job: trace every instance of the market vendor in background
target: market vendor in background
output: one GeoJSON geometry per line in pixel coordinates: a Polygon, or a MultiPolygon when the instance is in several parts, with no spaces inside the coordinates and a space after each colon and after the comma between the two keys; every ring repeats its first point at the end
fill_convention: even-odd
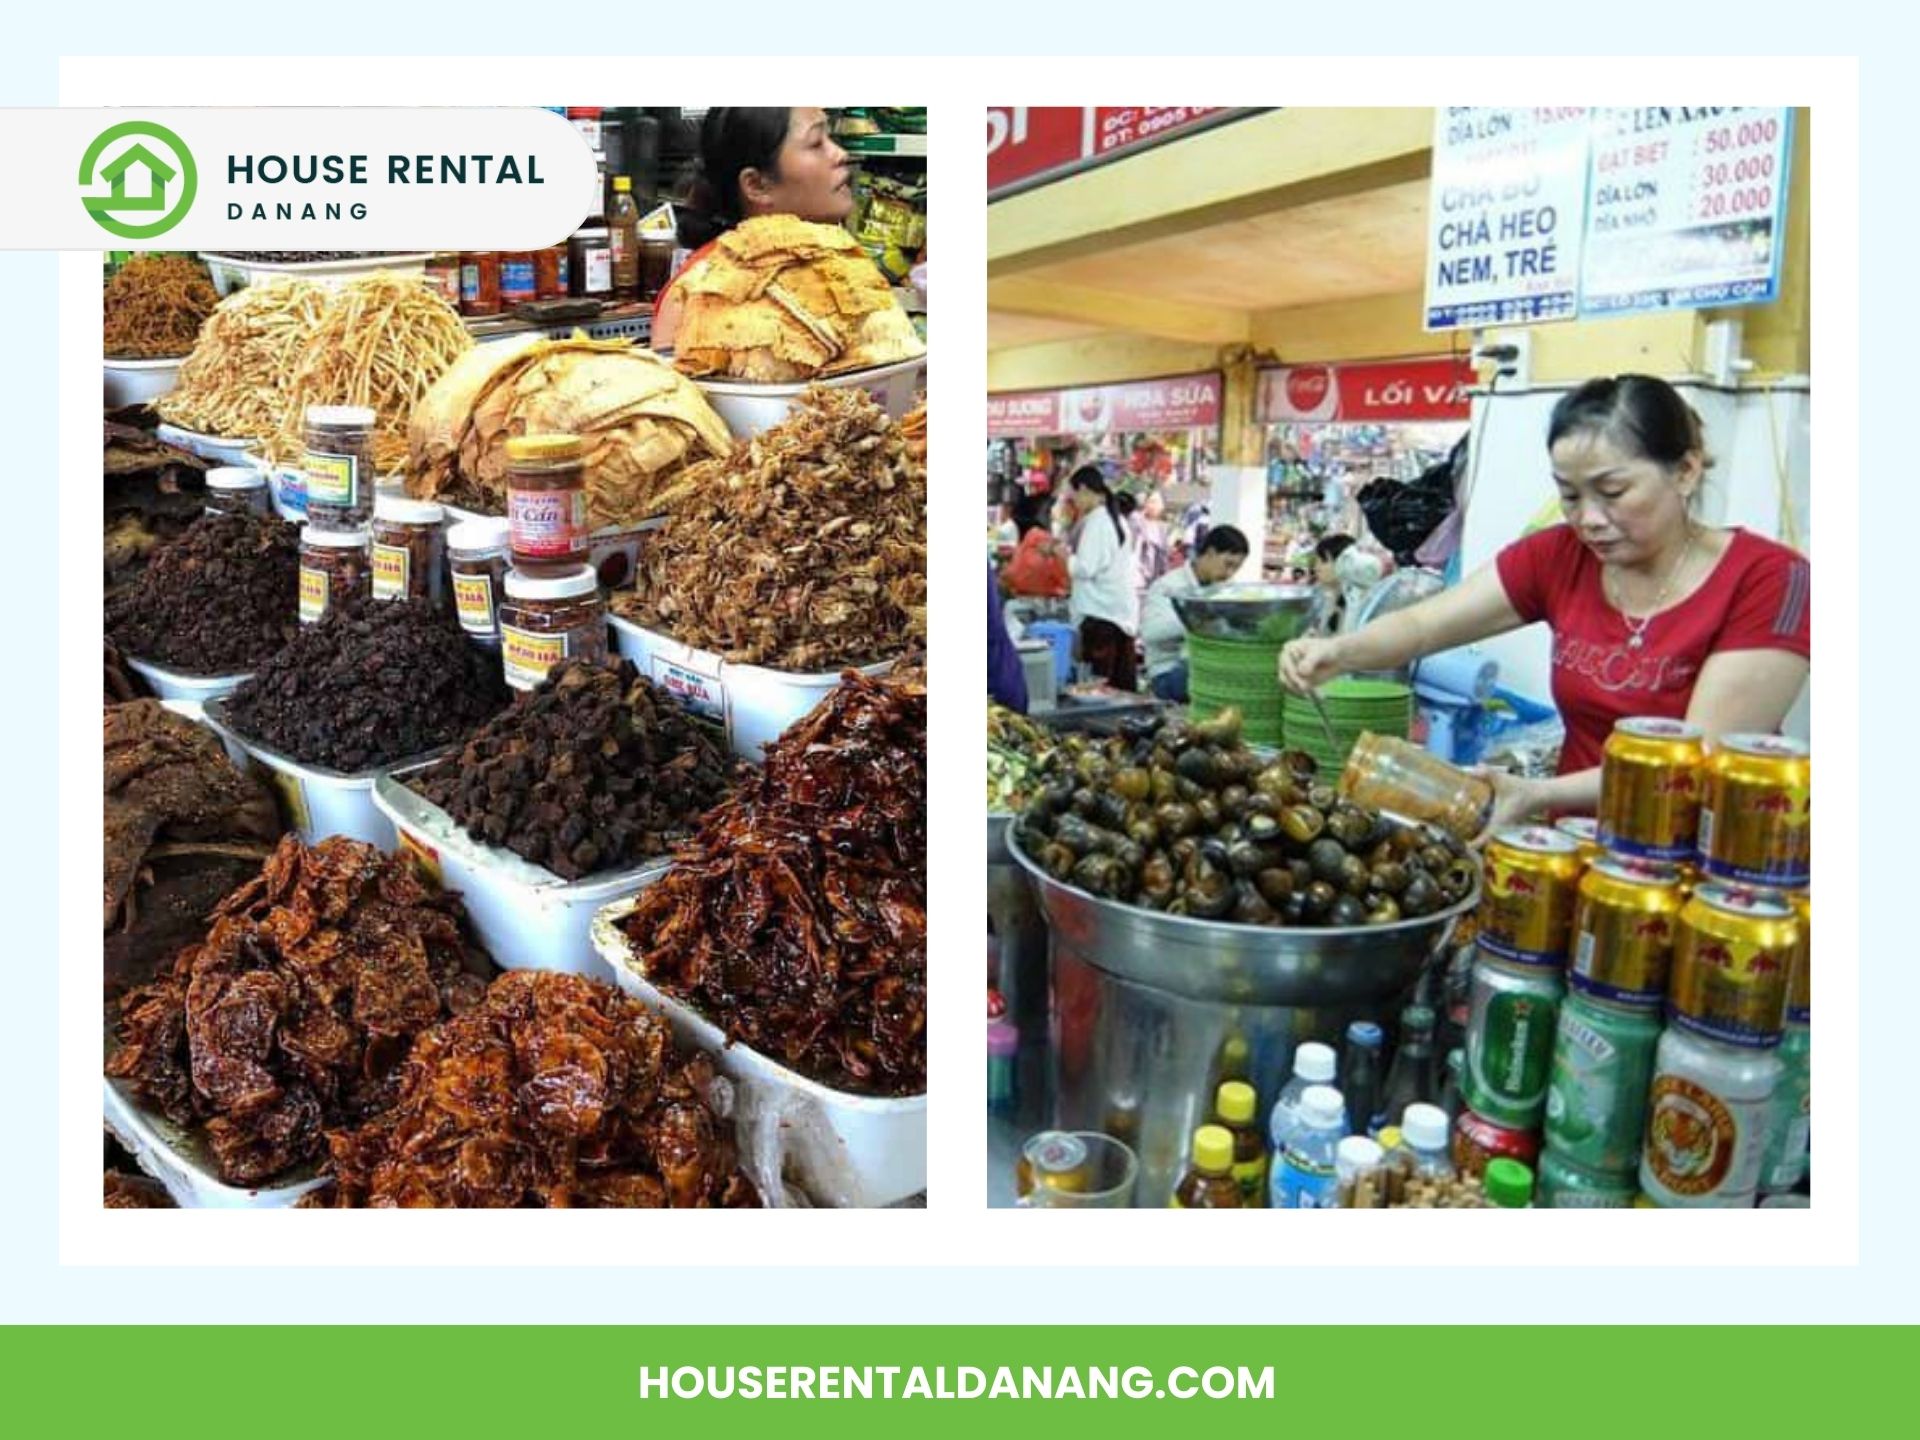
{"type": "MultiPolygon", "coordinates": [[[[1067,562],[1071,583],[1070,616],[1079,629],[1080,657],[1101,680],[1124,692],[1137,689],[1135,638],[1138,628],[1138,596],[1135,589],[1136,571],[1129,533],[1115,495],[1099,468],[1089,465],[1074,471],[1064,493],[1069,512],[1077,522],[1078,534],[1067,562]]],[[[1055,554],[1064,548],[1062,542],[1054,541],[1055,554]]]]}
{"type": "MultiPolygon", "coordinates": [[[[681,242],[697,245],[679,275],[704,259],[720,236],[749,217],[787,213],[813,223],[841,224],[853,210],[852,174],[847,155],[831,138],[827,111],[811,107],[720,107],[707,111],[701,127],[701,175],[690,213],[682,215],[681,242]]],[[[671,347],[682,309],[678,274],[656,299],[649,344],[656,350],[671,347]]]]}
{"type": "Polygon", "coordinates": [[[1171,535],[1165,519],[1165,499],[1159,490],[1148,488],[1140,499],[1135,510],[1128,518],[1134,544],[1139,588],[1143,595],[1172,568],[1170,564],[1171,535]]]}
{"type": "Polygon", "coordinates": [[[1066,599],[1071,589],[1065,548],[1056,545],[1049,525],[1045,501],[1023,496],[1013,507],[1014,521],[1019,537],[1013,553],[1001,570],[1000,585],[1009,598],[1066,599]]]}
{"type": "Polygon", "coordinates": [[[1515,542],[1458,586],[1345,635],[1294,640],[1280,652],[1282,684],[1301,694],[1349,672],[1387,670],[1541,620],[1552,627],[1552,692],[1566,730],[1559,775],[1549,780],[1496,775],[1491,832],[1541,811],[1591,815],[1599,807],[1601,752],[1617,720],[1638,716],[1685,718],[1708,735],[1777,731],[1808,678],[1810,646],[1810,567],[1803,555],[1742,529],[1713,529],[1693,518],[1708,466],[1699,418],[1675,389],[1655,377],[1626,375],[1590,381],[1559,400],[1549,421],[1547,445],[1566,521],[1515,542]]]}
{"type": "Polygon", "coordinates": [[[1188,700],[1187,632],[1173,604],[1175,598],[1196,594],[1201,588],[1227,580],[1244,564],[1250,548],[1245,534],[1233,526],[1220,526],[1208,531],[1192,560],[1166,573],[1148,588],[1142,615],[1141,628],[1150,691],[1159,699],[1184,705],[1188,700]]]}
{"type": "Polygon", "coordinates": [[[1341,533],[1329,533],[1318,540],[1314,546],[1313,580],[1323,600],[1317,624],[1320,634],[1335,635],[1343,628],[1345,601],[1344,587],[1337,568],[1341,556],[1356,543],[1352,536],[1341,533]]]}

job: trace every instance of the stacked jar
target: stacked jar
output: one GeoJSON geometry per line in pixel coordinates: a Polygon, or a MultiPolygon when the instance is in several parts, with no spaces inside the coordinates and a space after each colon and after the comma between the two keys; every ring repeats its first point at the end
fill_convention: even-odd
{"type": "Polygon", "coordinates": [[[376,600],[427,598],[437,607],[443,603],[443,542],[444,508],[437,503],[394,496],[379,496],[376,501],[371,529],[371,593],[376,600]]]}
{"type": "Polygon", "coordinates": [[[307,520],[302,530],[299,566],[299,620],[316,624],[333,608],[371,592],[371,522],[376,488],[375,412],[367,406],[312,406],[305,409],[303,463],[307,520]]]}
{"type": "Polygon", "coordinates": [[[508,568],[498,617],[504,675],[509,685],[524,692],[536,688],[554,666],[567,659],[605,660],[608,653],[606,607],[590,557],[583,441],[569,434],[533,434],[508,440],[508,568]]]}

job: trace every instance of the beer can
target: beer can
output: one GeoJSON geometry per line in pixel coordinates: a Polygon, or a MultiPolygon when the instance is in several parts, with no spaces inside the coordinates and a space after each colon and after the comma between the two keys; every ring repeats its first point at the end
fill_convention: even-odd
{"type": "Polygon", "coordinates": [[[1573,987],[1614,1003],[1658,1010],[1666,997],[1678,919],[1684,903],[1676,870],[1650,863],[1609,857],[1596,861],[1581,878],[1574,917],[1568,980],[1573,987]]]}
{"type": "Polygon", "coordinates": [[[1547,1146],[1570,1163],[1594,1172],[1631,1175],[1641,1150],[1648,1092],[1662,1027],[1657,1014],[1600,1001],[1576,991],[1568,995],[1559,1012],[1545,1111],[1544,1136],[1547,1146]]]}
{"type": "Polygon", "coordinates": [[[1550,1143],[1540,1157],[1538,1168],[1537,1204],[1539,1208],[1632,1208],[1639,1193],[1637,1175],[1631,1170],[1623,1174],[1600,1172],[1575,1164],[1554,1149],[1550,1143]]]}
{"type": "Polygon", "coordinates": [[[1582,866],[1589,866],[1606,853],[1598,839],[1598,820],[1594,817],[1569,816],[1557,820],[1554,825],[1555,829],[1575,842],[1582,866]]]}
{"type": "Polygon", "coordinates": [[[1669,997],[1669,1017],[1678,1027],[1727,1043],[1757,1048],[1778,1044],[1784,1025],[1792,972],[1801,945],[1800,923],[1787,897],[1775,892],[1704,883],[1681,910],[1675,943],[1669,997]]]}
{"type": "Polygon", "coordinates": [[[1485,847],[1483,896],[1478,912],[1478,944],[1489,953],[1514,963],[1557,967],[1565,962],[1581,869],[1576,842],[1554,829],[1536,825],[1503,830],[1485,847]]]}
{"type": "Polygon", "coordinates": [[[1538,1127],[1545,1109],[1553,1052],[1557,1013],[1566,988],[1558,972],[1534,967],[1509,967],[1481,956],[1473,970],[1469,1020],[1465,1040],[1464,1100],[1471,1110],[1503,1127],[1528,1130],[1538,1127]]]}
{"type": "Polygon", "coordinates": [[[1699,825],[1701,865],[1709,877],[1751,885],[1791,889],[1810,884],[1810,749],[1804,742],[1775,734],[1735,734],[1722,737],[1705,763],[1705,779],[1699,825]]]}
{"type": "Polygon", "coordinates": [[[1802,891],[1789,897],[1799,923],[1800,939],[1793,966],[1789,992],[1787,1016],[1789,1022],[1804,1025],[1810,1025],[1810,892],[1802,891]]]}
{"type": "Polygon", "coordinates": [[[1072,1193],[1083,1193],[1089,1189],[1090,1172],[1089,1153],[1085,1143],[1075,1135],[1057,1131],[1037,1133],[1026,1141],[1016,1166],[1016,1193],[1022,1199],[1042,1187],[1072,1193]]]}
{"type": "Polygon", "coordinates": [[[1539,1138],[1536,1132],[1501,1126],[1470,1110],[1463,1110],[1455,1121],[1451,1141],[1451,1154],[1456,1170],[1463,1176],[1474,1178],[1482,1176],[1488,1163],[1496,1158],[1511,1158],[1530,1165],[1539,1157],[1539,1138]]]}
{"type": "Polygon", "coordinates": [[[1603,751],[1598,830],[1600,844],[1611,852],[1643,859],[1672,862],[1690,861],[1696,854],[1705,751],[1703,732],[1696,726],[1664,717],[1627,718],[1617,723],[1603,751]]]}
{"type": "Polygon", "coordinates": [[[1742,1208],[1752,1205],[1756,1193],[1767,1135],[1769,1108],[1784,1071],[1777,1054],[1720,1043],[1670,1027],[1660,1039],[1649,1097],[1647,1134],[1640,1165],[1640,1188],[1659,1206],[1742,1208]]]}

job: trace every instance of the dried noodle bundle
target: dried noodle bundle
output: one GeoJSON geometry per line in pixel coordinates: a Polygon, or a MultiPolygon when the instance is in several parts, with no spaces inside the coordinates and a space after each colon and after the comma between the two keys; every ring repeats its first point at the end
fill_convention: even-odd
{"type": "Polygon", "coordinates": [[[286,403],[283,390],[298,363],[300,350],[319,321],[326,302],[325,290],[312,282],[290,279],[245,289],[224,299],[202,328],[200,337],[180,371],[176,388],[155,404],[163,419],[190,430],[232,438],[260,439],[278,432],[286,403]]]}

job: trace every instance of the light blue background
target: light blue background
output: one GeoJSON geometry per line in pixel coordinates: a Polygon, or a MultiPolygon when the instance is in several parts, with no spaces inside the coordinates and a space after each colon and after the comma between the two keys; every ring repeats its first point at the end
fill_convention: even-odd
{"type": "MultiPolygon", "coordinates": [[[[929,1321],[999,1323],[1011,1321],[1914,1320],[1920,1045],[1920,960],[1913,941],[1914,687],[1906,677],[1915,543],[1912,320],[1908,274],[1920,226],[1913,195],[1912,37],[1858,27],[1846,5],[1744,4],[1735,30],[1724,5],[1453,6],[1422,4],[1204,6],[993,4],[841,7],[837,21],[800,22],[795,4],[766,5],[764,22],[711,24],[711,6],[564,8],[543,25],[521,5],[426,6],[417,20],[393,5],[336,1],[323,9],[229,3],[190,19],[186,3],[23,5],[0,47],[0,104],[55,105],[60,53],[323,53],[448,54],[476,35],[554,36],[553,53],[700,52],[729,37],[758,38],[770,52],[979,53],[991,49],[1082,54],[1100,42],[1134,42],[1142,53],[1364,52],[1389,39],[1410,50],[1581,54],[1640,39],[1666,52],[1724,53],[1734,40],[1782,53],[1860,53],[1862,60],[1863,513],[1874,521],[1861,537],[1862,651],[1889,659],[1865,673],[1860,736],[1864,772],[1885,768],[1863,822],[1862,1237],[1859,1267],[1827,1270],[1603,1271],[1129,1271],[661,1272],[649,1277],[525,1269],[421,1272],[59,1269],[55,1261],[55,965],[92,959],[59,955],[47,896],[56,892],[52,850],[41,838],[59,813],[52,767],[31,762],[60,743],[50,705],[13,704],[0,713],[11,784],[1,857],[10,898],[0,1093],[7,1108],[7,1170],[0,1188],[0,1319],[10,1321],[929,1321]]],[[[57,664],[51,628],[32,623],[47,596],[93,588],[95,572],[60,576],[44,536],[56,466],[54,340],[58,326],[53,256],[0,253],[0,295],[7,297],[0,371],[7,516],[15,523],[5,580],[15,693],[30,695],[57,664]]],[[[1245,1259],[1285,1262],[1280,1226],[1248,1228],[1245,1259]]],[[[1288,70],[1311,59],[1275,59],[1273,103],[1284,103],[1288,70]]],[[[911,75],[880,77],[897,97],[916,98],[911,75]]],[[[1477,1227],[1502,1248],[1522,1243],[1514,1229],[1477,1227]]],[[[1847,716],[1824,721],[1825,744],[1842,743],[1847,716]]],[[[1823,585],[1853,585],[1857,577],[1827,567],[1823,585]]],[[[1462,66],[1459,87],[1471,99],[1477,72],[1462,66]]],[[[1392,105],[1391,93],[1353,98],[1392,105]]]]}

